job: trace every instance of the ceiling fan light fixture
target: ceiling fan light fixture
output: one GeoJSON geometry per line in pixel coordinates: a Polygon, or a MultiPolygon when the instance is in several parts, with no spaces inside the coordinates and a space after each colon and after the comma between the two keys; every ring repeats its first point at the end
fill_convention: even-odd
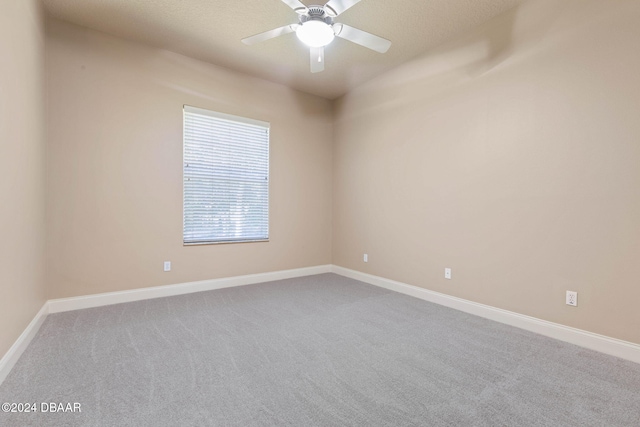
{"type": "Polygon", "coordinates": [[[316,20],[312,20],[303,23],[303,24],[297,27],[296,32],[297,37],[308,46],[317,48],[326,46],[332,42],[335,37],[334,31],[330,25],[324,22],[316,20]]]}

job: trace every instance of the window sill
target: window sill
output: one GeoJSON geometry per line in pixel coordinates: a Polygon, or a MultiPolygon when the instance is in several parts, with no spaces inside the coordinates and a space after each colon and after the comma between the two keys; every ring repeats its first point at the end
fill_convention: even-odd
{"type": "Polygon", "coordinates": [[[183,242],[183,246],[195,246],[210,245],[233,244],[254,243],[269,242],[269,238],[265,239],[248,240],[236,241],[222,241],[200,242],[183,242]]]}

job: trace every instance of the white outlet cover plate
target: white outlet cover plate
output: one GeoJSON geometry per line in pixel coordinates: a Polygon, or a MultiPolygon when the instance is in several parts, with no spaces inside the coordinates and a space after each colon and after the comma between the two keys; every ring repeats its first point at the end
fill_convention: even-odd
{"type": "Polygon", "coordinates": [[[452,277],[452,273],[451,268],[445,268],[445,279],[451,279],[452,277]]]}
{"type": "Polygon", "coordinates": [[[164,271],[167,272],[171,271],[171,262],[169,261],[165,261],[164,264],[164,271]]]}
{"type": "Polygon", "coordinates": [[[363,259],[363,260],[366,264],[368,261],[368,254],[364,254],[363,259]]]}
{"type": "Polygon", "coordinates": [[[566,304],[572,306],[577,306],[578,304],[577,300],[578,296],[577,292],[571,291],[567,291],[566,294],[566,304]]]}

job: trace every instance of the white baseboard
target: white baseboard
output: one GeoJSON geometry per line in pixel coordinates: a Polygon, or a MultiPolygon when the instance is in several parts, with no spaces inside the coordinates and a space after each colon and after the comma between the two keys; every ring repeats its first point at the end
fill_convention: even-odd
{"type": "Polygon", "coordinates": [[[1,385],[26,348],[27,348],[33,338],[48,315],[48,303],[46,302],[12,346],[0,360],[0,385],[1,385]]]}
{"type": "Polygon", "coordinates": [[[56,313],[128,302],[172,296],[232,287],[306,276],[331,272],[332,265],[317,266],[295,269],[208,280],[145,288],[75,297],[49,300],[49,313],[56,313]]]}
{"type": "Polygon", "coordinates": [[[122,303],[246,285],[331,272],[448,307],[530,331],[634,362],[640,363],[640,345],[566,326],[428,290],[423,288],[333,265],[317,266],[288,270],[170,285],[51,300],[47,301],[24,331],[0,361],[0,385],[2,383],[38,331],[48,314],[122,303]]]}
{"type": "Polygon", "coordinates": [[[448,307],[530,331],[586,348],[638,363],[640,363],[640,345],[547,321],[486,305],[455,297],[396,281],[333,265],[332,272],[347,277],[448,307]]]}
{"type": "Polygon", "coordinates": [[[317,266],[224,278],[138,289],[51,300],[47,301],[24,331],[0,361],[0,386],[29,344],[46,318],[48,314],[143,300],[198,292],[260,283],[291,278],[307,276],[325,273],[331,273],[332,265],[321,265],[317,266]]]}

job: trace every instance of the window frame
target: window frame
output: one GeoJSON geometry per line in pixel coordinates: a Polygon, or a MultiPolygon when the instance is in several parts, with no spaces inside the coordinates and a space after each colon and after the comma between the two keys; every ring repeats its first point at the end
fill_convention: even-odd
{"type": "Polygon", "coordinates": [[[270,122],[263,121],[245,117],[228,114],[192,106],[185,104],[183,107],[182,126],[183,130],[182,153],[182,183],[183,215],[182,240],[183,246],[195,246],[210,245],[233,244],[258,243],[270,242],[270,174],[271,170],[270,159],[271,145],[270,122]],[[262,239],[230,240],[216,240],[197,242],[189,242],[185,240],[186,208],[186,199],[185,195],[186,183],[185,169],[186,159],[185,153],[186,143],[186,128],[185,121],[187,113],[192,113],[212,117],[217,119],[263,127],[267,129],[267,153],[266,157],[267,173],[266,206],[267,215],[266,238],[262,239]]]}

